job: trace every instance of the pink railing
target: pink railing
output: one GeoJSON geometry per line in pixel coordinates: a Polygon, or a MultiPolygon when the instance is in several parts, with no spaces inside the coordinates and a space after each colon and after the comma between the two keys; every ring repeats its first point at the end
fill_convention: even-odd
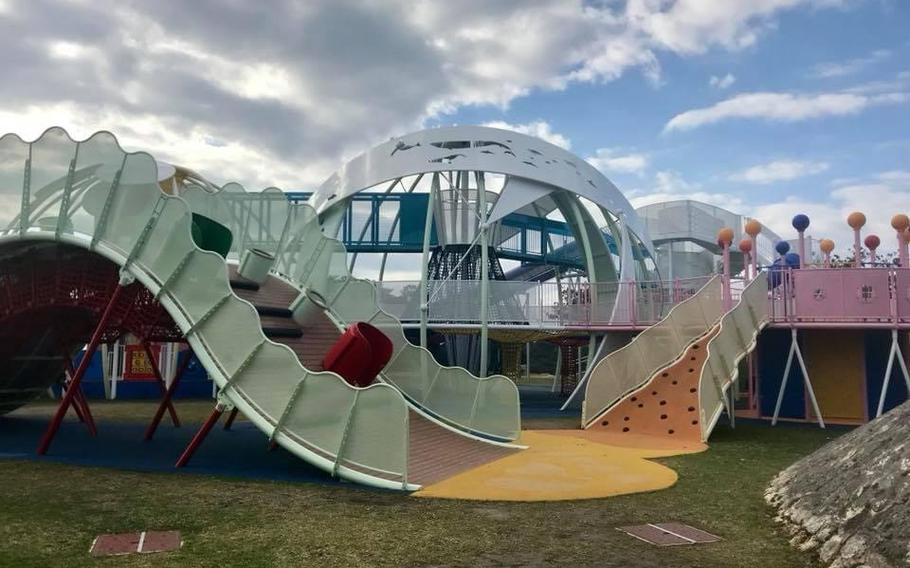
{"type": "Polygon", "coordinates": [[[827,268],[800,269],[781,272],[781,284],[771,290],[771,322],[797,324],[850,324],[887,327],[910,324],[910,269],[883,268],[827,268]]]}

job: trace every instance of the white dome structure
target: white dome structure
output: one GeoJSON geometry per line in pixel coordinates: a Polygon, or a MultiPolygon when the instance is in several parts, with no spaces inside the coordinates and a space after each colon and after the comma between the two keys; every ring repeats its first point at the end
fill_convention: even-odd
{"type": "MultiPolygon", "coordinates": [[[[618,279],[621,267],[620,252],[624,234],[629,234],[632,247],[644,258],[651,258],[653,249],[644,227],[633,207],[614,184],[584,160],[563,149],[537,138],[501,129],[476,126],[457,126],[429,129],[392,139],[352,159],[320,186],[309,201],[325,219],[340,214],[351,197],[361,192],[426,193],[435,187],[433,202],[438,245],[467,244],[473,242],[481,226],[486,226],[490,245],[494,247],[512,236],[509,231],[496,231],[495,225],[512,213],[542,218],[560,219],[570,227],[575,241],[582,245],[580,255],[590,282],[603,282],[618,279]],[[482,200],[487,210],[481,215],[482,200]]],[[[638,269],[640,277],[653,269],[653,263],[638,269]]]]}
{"type": "MultiPolygon", "coordinates": [[[[349,161],[317,189],[309,200],[330,230],[345,234],[346,241],[362,239],[369,233],[382,244],[378,272],[368,276],[384,281],[391,242],[403,242],[402,232],[421,241],[401,250],[421,254],[419,296],[424,313],[430,296],[438,300],[438,294],[427,292],[428,281],[480,281],[473,295],[479,298],[480,348],[479,357],[480,375],[485,374],[489,281],[539,281],[567,275],[589,285],[592,303],[626,305],[614,288],[609,290],[592,285],[657,278],[653,248],[638,214],[616,186],[586,161],[561,148],[534,137],[500,129],[476,126],[460,126],[428,129],[389,140],[349,161]],[[367,194],[376,197],[370,204],[358,204],[367,194]],[[515,263],[507,273],[499,261],[515,263]],[[398,200],[397,210],[385,201],[398,200]],[[416,207],[405,208],[405,200],[416,207]]],[[[421,344],[426,345],[426,314],[421,315],[421,344]]],[[[355,271],[359,260],[355,253],[350,264],[355,271]]],[[[406,263],[410,268],[418,265],[412,260],[406,263]]]]}

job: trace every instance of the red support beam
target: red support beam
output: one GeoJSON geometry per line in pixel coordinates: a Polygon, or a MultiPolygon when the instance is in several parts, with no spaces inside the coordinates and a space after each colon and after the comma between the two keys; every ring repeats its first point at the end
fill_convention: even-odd
{"type": "Polygon", "coordinates": [[[58,430],[69,407],[73,402],[77,392],[79,392],[82,379],[95,352],[101,340],[115,306],[125,286],[117,284],[94,331],[85,353],[71,381],[70,386],[63,396],[61,402],[39,444],[36,452],[40,455],[46,454],[58,430]]]}
{"type": "Polygon", "coordinates": [[[232,426],[234,421],[236,418],[238,413],[238,409],[236,407],[231,410],[229,414],[223,427],[224,430],[230,430],[232,426]]]}
{"type": "MultiPolygon", "coordinates": [[[[75,395],[73,402],[73,407],[79,419],[87,425],[90,435],[94,437],[97,435],[97,428],[86,398],[80,386],[75,395]]],[[[70,388],[72,379],[75,375],[75,371],[72,366],[72,359],[70,355],[65,354],[65,369],[67,374],[67,378],[64,383],[64,389],[70,388]]]]}
{"type": "Polygon", "coordinates": [[[149,344],[146,340],[142,340],[142,344],[150,364],[161,394],[165,403],[172,422],[175,427],[180,427],[180,422],[175,409],[170,399],[167,395],[168,388],[162,376],[154,353],[149,344]]]}
{"type": "Polygon", "coordinates": [[[194,355],[190,350],[186,357],[179,367],[175,376],[170,385],[166,390],[162,399],[145,433],[144,440],[151,440],[159,425],[163,417],[165,410],[170,407],[172,398],[179,384],[183,374],[188,367],[190,362],[194,355]]]}
{"type": "Polygon", "coordinates": [[[224,412],[224,407],[217,403],[213,411],[199,430],[194,436],[187,447],[181,455],[175,465],[178,468],[184,467],[190,460],[196,451],[224,412]]]}

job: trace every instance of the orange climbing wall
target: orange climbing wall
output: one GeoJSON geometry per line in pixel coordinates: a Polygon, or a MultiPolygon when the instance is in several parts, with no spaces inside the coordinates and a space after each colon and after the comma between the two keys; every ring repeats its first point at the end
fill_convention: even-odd
{"type": "Polygon", "coordinates": [[[658,372],[646,385],[630,394],[597,420],[589,429],[598,429],[633,436],[648,436],[663,437],[689,442],[701,442],[701,433],[698,421],[698,382],[707,355],[705,345],[718,332],[716,328],[689,345],[685,354],[669,366],[658,372]]]}

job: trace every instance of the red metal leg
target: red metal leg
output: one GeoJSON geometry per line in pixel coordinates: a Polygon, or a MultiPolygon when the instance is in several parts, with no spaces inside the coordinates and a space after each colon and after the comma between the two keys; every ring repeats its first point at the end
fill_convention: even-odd
{"type": "Polygon", "coordinates": [[[178,370],[173,380],[167,389],[162,400],[159,405],[154,416],[145,433],[144,440],[151,440],[163,416],[165,411],[169,406],[172,398],[179,384],[183,374],[194,355],[190,351],[178,370]]]}
{"type": "Polygon", "coordinates": [[[232,409],[227,418],[223,428],[225,430],[230,430],[234,421],[236,418],[239,410],[235,407],[236,408],[232,409]]]}
{"type": "MultiPolygon", "coordinates": [[[[90,435],[94,437],[97,435],[97,428],[86,398],[82,390],[80,385],[73,399],[73,407],[79,419],[87,425],[90,435]]],[[[67,355],[65,360],[66,362],[66,372],[69,378],[65,382],[68,389],[75,372],[72,366],[72,361],[71,357],[67,355]]]]}
{"type": "Polygon", "coordinates": [[[184,467],[190,460],[195,452],[224,412],[224,408],[220,405],[216,405],[213,411],[205,422],[194,436],[187,447],[181,455],[175,465],[178,468],[184,467]]]}
{"type": "Polygon", "coordinates": [[[68,388],[63,396],[60,404],[40,442],[36,452],[40,455],[45,455],[53,439],[56,434],[69,407],[72,403],[80,387],[82,379],[95,352],[100,342],[109,319],[118,300],[124,288],[119,283],[114,290],[94,331],[85,353],[71,381],[71,388],[68,388]]]}
{"type": "Polygon", "coordinates": [[[161,394],[164,398],[172,423],[176,427],[180,427],[180,422],[175,409],[169,397],[167,397],[167,386],[160,372],[157,361],[151,348],[147,341],[143,340],[142,344],[151,366],[157,382],[161,394]]]}
{"type": "MultiPolygon", "coordinates": [[[[79,421],[86,424],[86,421],[82,411],[81,406],[78,395],[74,399],[73,409],[79,421]]],[[[66,385],[64,385],[61,394],[65,394],[66,389],[66,385]]]]}

